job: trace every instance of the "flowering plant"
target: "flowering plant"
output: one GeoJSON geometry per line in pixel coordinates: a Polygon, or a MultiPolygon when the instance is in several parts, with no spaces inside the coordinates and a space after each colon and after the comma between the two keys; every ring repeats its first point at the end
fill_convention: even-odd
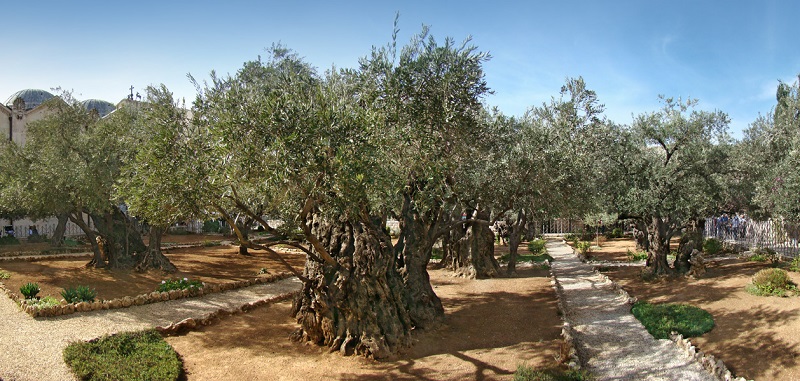
{"type": "Polygon", "coordinates": [[[205,284],[198,280],[190,280],[187,278],[183,278],[181,279],[173,279],[163,280],[156,290],[156,291],[161,292],[167,292],[173,290],[182,290],[186,289],[195,290],[202,288],[205,284]]]}

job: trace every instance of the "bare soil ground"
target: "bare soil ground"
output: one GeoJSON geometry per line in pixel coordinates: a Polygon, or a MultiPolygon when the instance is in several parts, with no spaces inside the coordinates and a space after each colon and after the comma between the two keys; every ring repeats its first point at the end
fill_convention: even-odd
{"type": "MultiPolygon", "coordinates": [[[[387,360],[375,361],[357,357],[345,357],[316,346],[292,342],[287,337],[298,327],[289,314],[292,302],[281,302],[228,318],[219,323],[179,337],[167,338],[183,357],[190,380],[236,380],[247,379],[270,380],[313,380],[317,379],[368,380],[376,379],[483,380],[511,380],[518,365],[526,364],[535,368],[555,367],[562,344],[556,297],[546,270],[521,265],[515,277],[477,280],[453,277],[448,269],[430,269],[431,280],[445,307],[446,317],[440,327],[412,332],[413,346],[387,360]]],[[[15,291],[25,282],[38,282],[42,289],[40,296],[51,295],[60,299],[60,291],[67,286],[87,285],[97,290],[99,299],[107,299],[150,292],[165,278],[187,277],[210,283],[219,283],[251,278],[263,267],[274,273],[285,269],[261,253],[250,256],[239,256],[236,245],[174,249],[165,253],[180,271],[171,275],[155,271],[143,273],[86,268],[87,258],[0,262],[0,268],[11,272],[11,279],[2,280],[6,287],[15,291]]],[[[302,269],[306,257],[297,253],[287,253],[287,257],[294,267],[302,269]]],[[[164,242],[184,243],[197,241],[198,236],[166,236],[164,242]]],[[[507,253],[507,248],[498,247],[497,256],[507,253]]],[[[522,245],[519,254],[527,254],[527,249],[522,245]]],[[[219,240],[219,237],[206,237],[201,240],[219,240]]]]}
{"type": "MultiPolygon", "coordinates": [[[[0,268],[11,273],[11,277],[2,281],[9,290],[17,292],[23,283],[32,282],[38,283],[41,289],[39,296],[51,295],[59,299],[61,290],[67,287],[85,285],[96,289],[98,299],[110,299],[147,293],[154,291],[162,280],[170,278],[187,278],[213,284],[225,283],[255,278],[262,267],[271,273],[285,271],[285,267],[261,253],[255,252],[249,256],[239,255],[237,246],[216,246],[173,249],[164,253],[180,271],[170,274],[157,271],[139,272],[86,268],[89,257],[68,258],[33,261],[12,261],[0,262],[0,268]]],[[[166,236],[164,242],[189,243],[199,239],[208,240],[210,237],[193,235],[166,236]]],[[[288,253],[283,256],[294,266],[302,268],[306,256],[295,253],[288,253]]],[[[222,236],[216,236],[217,241],[222,236]]]]}
{"type": "MultiPolygon", "coordinates": [[[[709,263],[707,275],[700,279],[687,278],[663,279],[652,282],[644,282],[641,277],[641,268],[621,267],[602,271],[632,295],[642,300],[658,303],[685,303],[705,309],[713,315],[716,325],[714,329],[700,337],[690,339],[699,349],[721,359],[735,374],[757,380],[800,380],[800,297],[762,297],[748,294],[744,289],[756,272],[770,266],[764,263],[748,262],[737,259],[724,259],[709,263]]],[[[789,273],[794,282],[800,283],[800,274],[789,273]]],[[[619,256],[619,252],[603,254],[608,257],[619,256]]]]}
{"type": "Polygon", "coordinates": [[[292,342],[287,338],[296,328],[296,322],[289,316],[291,302],[274,304],[179,337],[166,339],[182,355],[189,380],[331,380],[382,380],[386,379],[413,380],[511,380],[517,366],[524,363],[536,368],[553,367],[561,346],[560,331],[561,322],[557,314],[556,297],[549,281],[547,270],[521,269],[516,277],[484,280],[472,280],[451,277],[449,270],[430,270],[432,282],[445,307],[447,317],[441,327],[413,333],[414,345],[393,358],[377,361],[328,353],[320,347],[292,342]]]}

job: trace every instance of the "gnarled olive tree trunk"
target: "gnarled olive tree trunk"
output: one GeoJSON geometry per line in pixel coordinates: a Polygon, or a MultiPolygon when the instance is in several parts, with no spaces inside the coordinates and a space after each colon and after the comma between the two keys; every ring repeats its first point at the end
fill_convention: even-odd
{"type": "Polygon", "coordinates": [[[51,245],[59,247],[64,243],[64,238],[66,231],[66,226],[69,219],[69,214],[59,214],[57,217],[58,221],[55,229],[51,238],[51,245]]]}
{"type": "Polygon", "coordinates": [[[161,245],[163,233],[167,230],[167,227],[151,225],[149,229],[149,240],[147,250],[138,257],[138,262],[134,268],[138,271],[145,271],[149,269],[159,269],[168,272],[175,272],[177,269],[163,253],[161,249],[161,245]]]}
{"type": "Polygon", "coordinates": [[[684,232],[679,243],[678,254],[673,264],[674,268],[680,273],[687,273],[691,267],[690,259],[694,250],[702,250],[704,223],[705,219],[697,219],[692,222],[684,232]]]}
{"type": "Polygon", "coordinates": [[[459,275],[471,278],[481,279],[495,277],[500,273],[500,267],[494,256],[494,234],[489,226],[488,220],[489,216],[487,212],[478,212],[476,218],[472,221],[466,222],[461,226],[452,230],[449,261],[445,265],[459,275]]]}
{"type": "Polygon", "coordinates": [[[649,228],[649,256],[647,265],[652,271],[656,275],[672,274],[674,272],[667,262],[667,256],[670,252],[669,247],[669,241],[672,237],[672,233],[668,221],[660,217],[652,217],[652,221],[649,228]]]}
{"type": "Polygon", "coordinates": [[[403,280],[396,268],[393,250],[390,239],[376,224],[341,220],[332,221],[315,218],[310,230],[336,262],[336,265],[308,260],[303,275],[309,279],[293,303],[293,315],[301,326],[292,336],[297,340],[304,340],[329,347],[331,351],[339,351],[344,354],[357,354],[373,358],[384,358],[402,347],[408,346],[413,325],[405,306],[403,280]]]}
{"type": "Polygon", "coordinates": [[[526,215],[524,211],[520,211],[516,219],[511,221],[507,221],[507,223],[509,234],[508,242],[509,248],[509,255],[507,269],[507,275],[511,275],[515,273],[518,254],[518,248],[520,244],[522,234],[526,224],[526,215]]]}
{"type": "Polygon", "coordinates": [[[398,270],[403,279],[405,289],[404,300],[406,308],[413,323],[416,328],[426,328],[440,321],[444,316],[444,309],[441,301],[432,288],[427,270],[427,266],[431,258],[434,241],[434,229],[426,225],[412,209],[408,199],[404,206],[402,218],[400,222],[401,232],[395,251],[398,261],[398,270]]]}

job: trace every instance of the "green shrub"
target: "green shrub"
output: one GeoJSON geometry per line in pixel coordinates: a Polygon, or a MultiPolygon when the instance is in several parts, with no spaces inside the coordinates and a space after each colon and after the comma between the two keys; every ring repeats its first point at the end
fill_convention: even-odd
{"type": "Polygon", "coordinates": [[[764,247],[757,247],[752,250],[750,255],[744,258],[749,261],[762,262],[768,262],[777,263],[781,261],[781,255],[774,250],[764,247]]]}
{"type": "Polygon", "coordinates": [[[63,246],[70,247],[75,247],[81,245],[81,242],[78,241],[70,238],[65,238],[63,242],[63,246]]]}
{"type": "Polygon", "coordinates": [[[220,246],[222,242],[218,241],[204,240],[201,244],[201,246],[205,247],[209,247],[220,246]]]}
{"type": "Polygon", "coordinates": [[[569,233],[564,236],[564,240],[568,242],[573,242],[578,240],[578,236],[574,233],[569,233]]]}
{"type": "Polygon", "coordinates": [[[746,287],[746,291],[752,294],[760,296],[785,296],[788,291],[797,291],[797,286],[790,279],[786,271],[778,268],[769,268],[761,270],[754,275],[752,279],[752,283],[746,287]]]}
{"type": "Polygon", "coordinates": [[[431,255],[431,259],[435,259],[440,260],[443,258],[443,250],[439,248],[433,248],[432,251],[431,255]]]}
{"type": "MultiPolygon", "coordinates": [[[[790,271],[796,272],[800,272],[800,256],[793,258],[789,266],[790,271]]],[[[0,279],[2,279],[2,271],[0,271],[0,279]]]]}
{"type": "Polygon", "coordinates": [[[640,251],[636,252],[630,251],[629,249],[625,251],[630,261],[637,261],[646,260],[648,257],[648,253],[645,251],[640,251]]]}
{"type": "Polygon", "coordinates": [[[721,252],[723,248],[722,242],[714,238],[709,238],[704,241],[703,246],[703,251],[706,255],[711,256],[715,255],[721,252]]]}
{"type": "Polygon", "coordinates": [[[167,292],[173,290],[185,290],[183,289],[196,290],[201,288],[205,285],[201,281],[197,280],[189,280],[187,277],[182,279],[174,279],[162,280],[161,284],[157,287],[156,291],[161,292],[167,292]]]}
{"type": "MultiPolygon", "coordinates": [[[[519,263],[526,262],[541,263],[546,260],[551,262],[555,259],[553,257],[546,253],[542,254],[536,255],[517,255],[517,262],[519,263]]],[[[505,254],[498,259],[499,262],[504,263],[508,263],[509,259],[509,254],[505,254]]]]}
{"type": "Polygon", "coordinates": [[[695,337],[703,334],[711,330],[714,326],[713,317],[706,311],[697,307],[683,304],[652,304],[640,301],[634,304],[631,310],[633,314],[645,327],[650,334],[657,339],[668,339],[671,332],[675,331],[681,334],[685,337],[695,337]]]}
{"type": "Polygon", "coordinates": [[[63,356],[64,360],[78,378],[82,380],[158,380],[173,381],[178,379],[182,373],[182,364],[178,355],[170,345],[154,330],[125,333],[105,337],[88,342],[73,342],[64,349],[63,356]]]}
{"type": "Polygon", "coordinates": [[[35,243],[46,242],[48,239],[46,235],[42,234],[35,234],[37,235],[32,235],[27,238],[27,242],[31,243],[35,243]]]}
{"type": "Polygon", "coordinates": [[[611,239],[619,238],[623,237],[624,232],[623,229],[617,227],[610,231],[609,231],[605,234],[606,238],[611,239]]]}
{"type": "Polygon", "coordinates": [[[40,292],[40,288],[38,284],[33,282],[29,282],[20,287],[20,291],[26,299],[31,299],[35,298],[38,293],[40,292]]]}
{"type": "Polygon", "coordinates": [[[55,298],[51,296],[46,296],[40,299],[29,299],[27,304],[35,307],[35,308],[40,310],[44,308],[52,307],[60,305],[60,302],[55,298]]]}
{"type": "Polygon", "coordinates": [[[222,231],[222,226],[219,221],[215,220],[212,220],[208,221],[204,221],[202,231],[208,233],[221,233],[222,231]]]}
{"type": "Polygon", "coordinates": [[[519,365],[514,375],[513,381],[578,381],[591,380],[592,378],[588,372],[584,370],[564,370],[556,368],[550,368],[538,370],[532,368],[526,365],[519,365]]]}
{"type": "Polygon", "coordinates": [[[90,302],[94,302],[96,295],[96,290],[91,289],[87,286],[80,286],[80,285],[74,288],[65,288],[61,293],[62,297],[69,303],[90,302]]]}
{"type": "Polygon", "coordinates": [[[542,239],[534,239],[528,243],[528,249],[531,255],[537,255],[545,253],[546,249],[545,248],[546,241],[542,239]]]}
{"type": "Polygon", "coordinates": [[[12,276],[11,275],[8,271],[4,270],[0,270],[0,279],[8,279],[12,276]]]}
{"type": "Polygon", "coordinates": [[[4,237],[0,237],[0,245],[8,245],[19,244],[20,242],[16,237],[12,236],[2,236],[4,237]]]}
{"type": "Polygon", "coordinates": [[[589,253],[591,252],[591,242],[587,241],[581,241],[577,243],[576,248],[579,252],[580,254],[585,256],[589,253]]]}

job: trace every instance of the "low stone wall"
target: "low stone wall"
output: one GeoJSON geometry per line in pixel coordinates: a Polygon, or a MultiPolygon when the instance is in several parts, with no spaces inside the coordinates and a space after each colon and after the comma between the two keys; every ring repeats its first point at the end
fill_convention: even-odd
{"type": "Polygon", "coordinates": [[[219,321],[221,318],[246,312],[262,306],[293,298],[299,292],[295,291],[277,295],[273,297],[261,300],[255,302],[251,302],[234,309],[219,309],[199,319],[189,318],[164,326],[159,326],[155,328],[162,336],[172,336],[181,335],[203,326],[207,326],[219,321]]]}
{"type": "Polygon", "coordinates": [[[0,289],[13,300],[18,303],[23,311],[34,317],[49,317],[67,315],[79,312],[86,312],[100,310],[116,309],[190,297],[226,291],[260,284],[264,284],[292,277],[290,272],[282,272],[273,275],[242,281],[218,284],[210,284],[196,290],[174,290],[167,292],[159,292],[155,291],[150,293],[114,299],[91,302],[69,303],[39,309],[35,306],[27,304],[26,300],[6,288],[4,284],[0,282],[0,289]]]}
{"type": "Polygon", "coordinates": [[[673,332],[670,336],[671,339],[688,357],[693,358],[707,370],[716,376],[719,380],[728,381],[748,381],[742,377],[735,377],[729,369],[725,365],[721,359],[717,359],[712,355],[698,350],[691,342],[688,338],[683,338],[682,335],[673,332]]]}

